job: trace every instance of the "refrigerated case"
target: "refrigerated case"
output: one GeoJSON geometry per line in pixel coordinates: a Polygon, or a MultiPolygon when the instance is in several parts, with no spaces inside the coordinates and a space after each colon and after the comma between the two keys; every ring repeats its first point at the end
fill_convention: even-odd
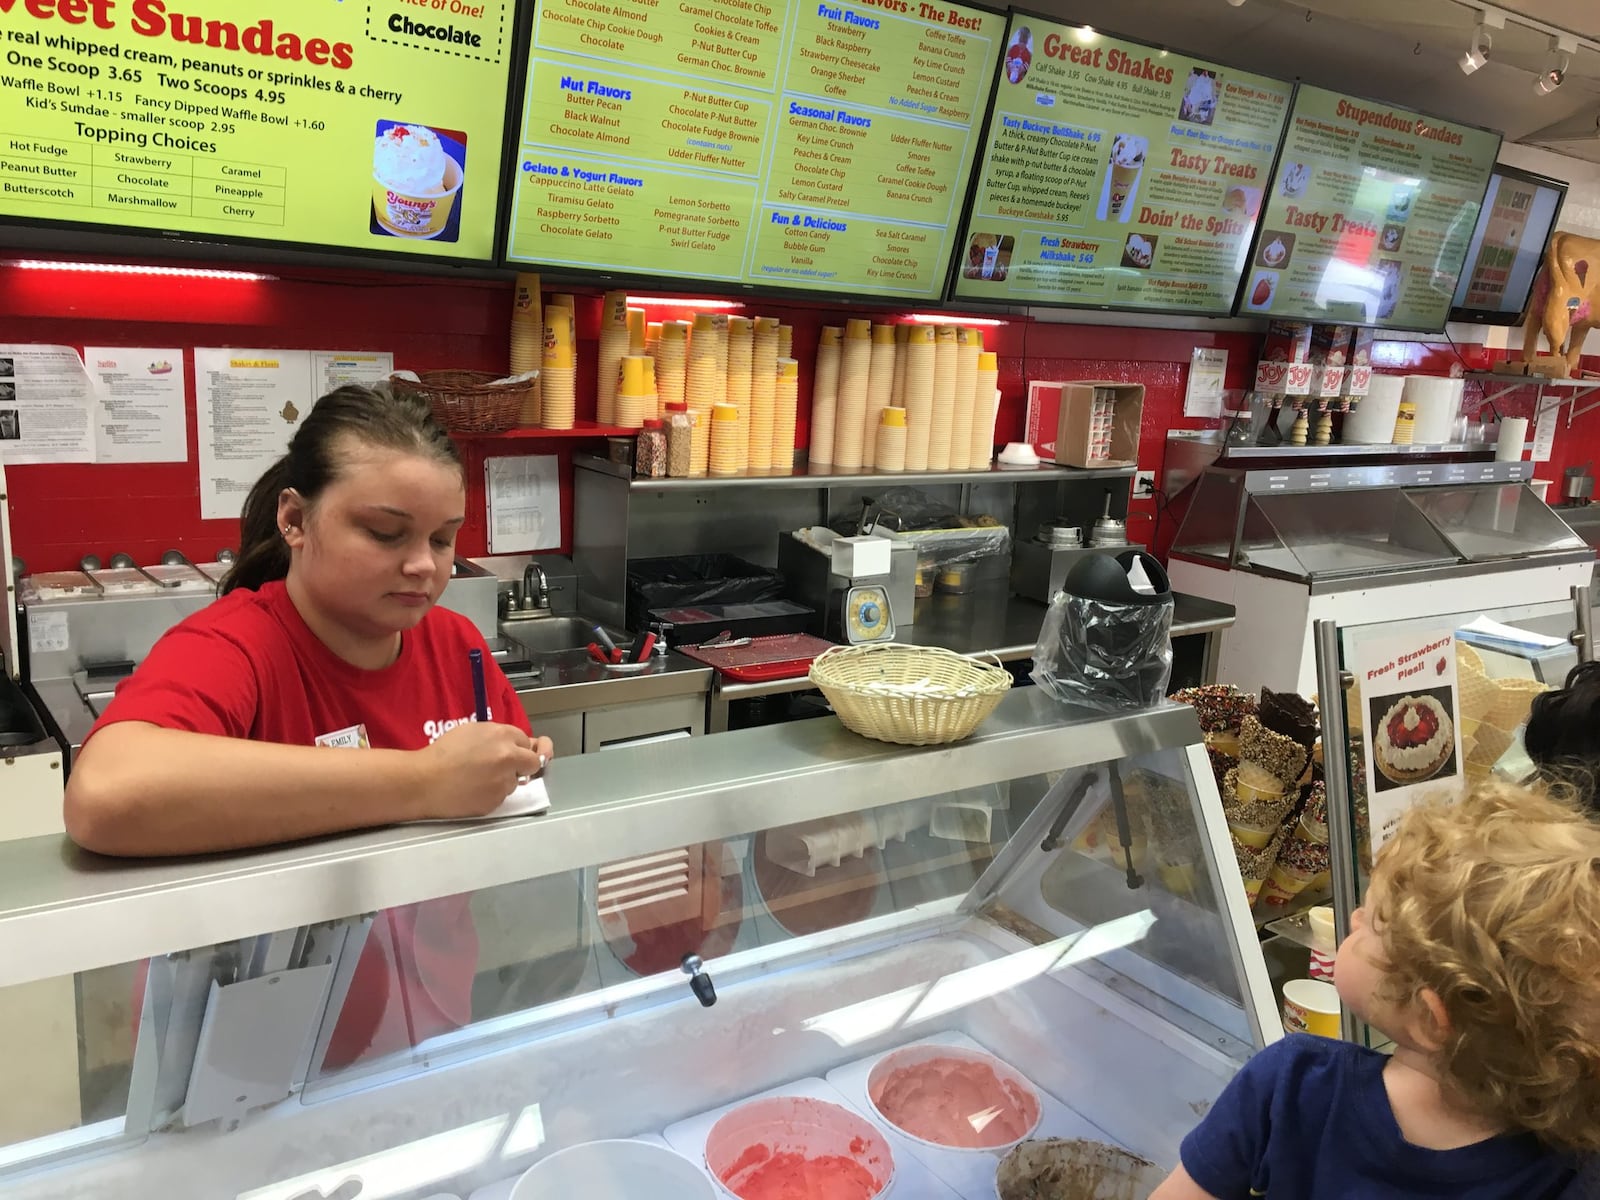
{"type": "Polygon", "coordinates": [[[374,831],[308,845],[194,862],[116,864],[82,855],[55,837],[0,845],[0,992],[67,978],[78,1003],[37,1019],[77,1027],[82,1048],[72,1076],[37,1081],[77,1095],[78,1117],[47,1129],[0,1108],[0,1169],[12,1200],[108,1194],[260,1200],[506,1196],[504,1182],[560,1148],[605,1137],[660,1138],[694,1162],[704,1116],[773,1089],[830,1097],[883,1128],[896,1158],[895,1196],[992,1198],[997,1155],[964,1153],[959,1166],[877,1118],[860,1080],[879,1055],[917,1041],[980,1047],[1020,1070],[1042,1099],[1037,1135],[1082,1136],[1118,1144],[1168,1167],[1183,1136],[1249,1054],[1277,1035],[1274,1004],[1196,719],[1183,705],[1110,718],[1060,707],[1035,688],[1012,692],[975,738],[955,746],[912,749],[862,740],[829,719],[555,761],[548,772],[554,808],[542,819],[374,831]]]}
{"type": "Polygon", "coordinates": [[[1529,463],[1422,463],[1379,466],[1245,470],[1216,467],[1205,470],[1173,547],[1169,572],[1173,588],[1237,606],[1237,623],[1223,637],[1217,674],[1249,691],[1265,687],[1308,694],[1316,690],[1312,627],[1319,618],[1354,624],[1424,617],[1463,608],[1463,603],[1503,611],[1512,619],[1551,617],[1570,610],[1571,588],[1589,583],[1595,552],[1526,484],[1529,463]]]}

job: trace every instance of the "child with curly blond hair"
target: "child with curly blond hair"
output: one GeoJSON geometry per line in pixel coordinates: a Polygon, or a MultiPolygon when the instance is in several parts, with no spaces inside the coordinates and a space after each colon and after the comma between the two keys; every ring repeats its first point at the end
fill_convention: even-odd
{"type": "Polygon", "coordinates": [[[1600,825],[1543,792],[1491,783],[1457,805],[1425,805],[1408,812],[1377,860],[1367,898],[1336,958],[1335,980],[1343,1004],[1396,1044],[1389,1057],[1350,1043],[1296,1034],[1276,1043],[1250,1060],[1181,1147],[1181,1163],[1150,1200],[1396,1200],[1430,1196],[1455,1200],[1548,1200],[1586,1194],[1600,1144],[1600,825]]]}

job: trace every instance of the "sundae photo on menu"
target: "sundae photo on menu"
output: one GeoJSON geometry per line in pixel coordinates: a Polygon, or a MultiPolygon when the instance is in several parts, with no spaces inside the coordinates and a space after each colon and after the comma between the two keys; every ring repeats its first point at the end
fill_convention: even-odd
{"type": "Polygon", "coordinates": [[[19,409],[0,409],[0,441],[11,441],[20,440],[21,435],[20,430],[19,409]]]}
{"type": "Polygon", "coordinates": [[[383,120],[377,122],[373,154],[372,231],[380,236],[453,242],[459,238],[459,212],[457,202],[465,177],[467,135],[453,130],[442,130],[423,125],[383,120]]]}
{"type": "Polygon", "coordinates": [[[1392,194],[1386,218],[1389,222],[1404,223],[1410,218],[1417,192],[1413,186],[1403,185],[1396,188],[1392,194]]]}
{"type": "Polygon", "coordinates": [[[1122,266],[1145,270],[1149,269],[1152,264],[1158,237],[1152,235],[1148,237],[1137,233],[1129,235],[1125,243],[1122,259],[1122,266]]]}
{"type": "Polygon", "coordinates": [[[962,271],[963,277],[974,280],[1003,281],[1007,278],[1015,244],[1014,236],[976,232],[971,235],[962,271]]]}
{"type": "Polygon", "coordinates": [[[1114,220],[1126,223],[1131,219],[1136,206],[1134,201],[1148,150],[1148,139],[1137,134],[1119,133],[1112,139],[1106,180],[1098,213],[1099,220],[1114,220]]]}
{"type": "Polygon", "coordinates": [[[1257,256],[1258,265],[1276,270],[1285,267],[1289,262],[1295,242],[1295,234],[1281,231],[1268,231],[1261,236],[1261,248],[1257,256]]]}
{"type": "Polygon", "coordinates": [[[1223,211],[1254,220],[1259,211],[1262,197],[1261,189],[1241,186],[1231,186],[1224,192],[1223,211]]]}
{"type": "Polygon", "coordinates": [[[1278,279],[1277,273],[1270,271],[1257,271],[1250,283],[1245,299],[1247,308],[1256,311],[1266,311],[1270,309],[1275,296],[1278,279]]]}
{"type": "Polygon", "coordinates": [[[1033,49],[1033,39],[1031,31],[1028,26],[1019,26],[1013,34],[1004,59],[1004,71],[1006,80],[1012,84],[1019,84],[1027,74],[1031,64],[1033,49]]]}
{"type": "Polygon", "coordinates": [[[1293,198],[1303,196],[1309,184],[1311,171],[1307,163],[1289,162],[1284,165],[1280,177],[1280,190],[1283,196],[1293,198]]]}
{"type": "Polygon", "coordinates": [[[1219,88],[1218,72],[1195,67],[1188,77],[1179,107],[1178,119],[1192,124],[1211,125],[1215,117],[1219,88]]]}
{"type": "Polygon", "coordinates": [[[1379,260],[1377,268],[1379,300],[1377,305],[1376,318],[1382,320],[1393,315],[1399,302],[1402,264],[1399,260],[1391,259],[1379,260]]]}
{"type": "Polygon", "coordinates": [[[1379,237],[1379,248],[1386,253],[1395,253],[1399,251],[1404,237],[1404,226],[1389,224],[1384,227],[1379,237]]]}

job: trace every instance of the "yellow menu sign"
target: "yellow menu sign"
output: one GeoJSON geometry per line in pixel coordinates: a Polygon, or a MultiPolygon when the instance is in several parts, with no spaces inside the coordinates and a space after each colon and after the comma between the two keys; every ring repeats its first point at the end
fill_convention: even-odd
{"type": "Polygon", "coordinates": [[[1500,143],[1497,133],[1303,85],[1299,90],[1239,310],[1285,318],[1428,331],[1444,328],[1500,143]]]}
{"type": "Polygon", "coordinates": [[[916,0],[668,0],[541,0],[533,29],[507,254],[514,261],[797,288],[933,298],[941,292],[1005,18],[965,6],[916,0]]]}
{"type": "Polygon", "coordinates": [[[952,298],[1219,315],[1230,311],[1294,86],[1076,27],[1013,13],[973,208],[959,249],[952,298]]]}
{"type": "Polygon", "coordinates": [[[244,240],[284,241],[379,252],[487,260],[492,257],[515,0],[279,0],[248,10],[224,0],[137,0],[0,0],[0,219],[37,219],[244,240]]]}

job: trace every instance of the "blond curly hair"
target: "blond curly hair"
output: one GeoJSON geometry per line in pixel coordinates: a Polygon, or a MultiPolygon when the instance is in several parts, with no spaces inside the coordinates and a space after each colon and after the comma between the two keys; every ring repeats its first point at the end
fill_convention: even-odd
{"type": "Polygon", "coordinates": [[[1450,1024],[1439,1064],[1443,1083],[1468,1108],[1538,1136],[1553,1149],[1600,1153],[1600,826],[1548,792],[1495,783],[1482,786],[1459,804],[1423,804],[1406,815],[1379,857],[1366,904],[1385,954],[1383,996],[1398,1005],[1415,1004],[1424,988],[1438,994],[1450,1024]]]}

